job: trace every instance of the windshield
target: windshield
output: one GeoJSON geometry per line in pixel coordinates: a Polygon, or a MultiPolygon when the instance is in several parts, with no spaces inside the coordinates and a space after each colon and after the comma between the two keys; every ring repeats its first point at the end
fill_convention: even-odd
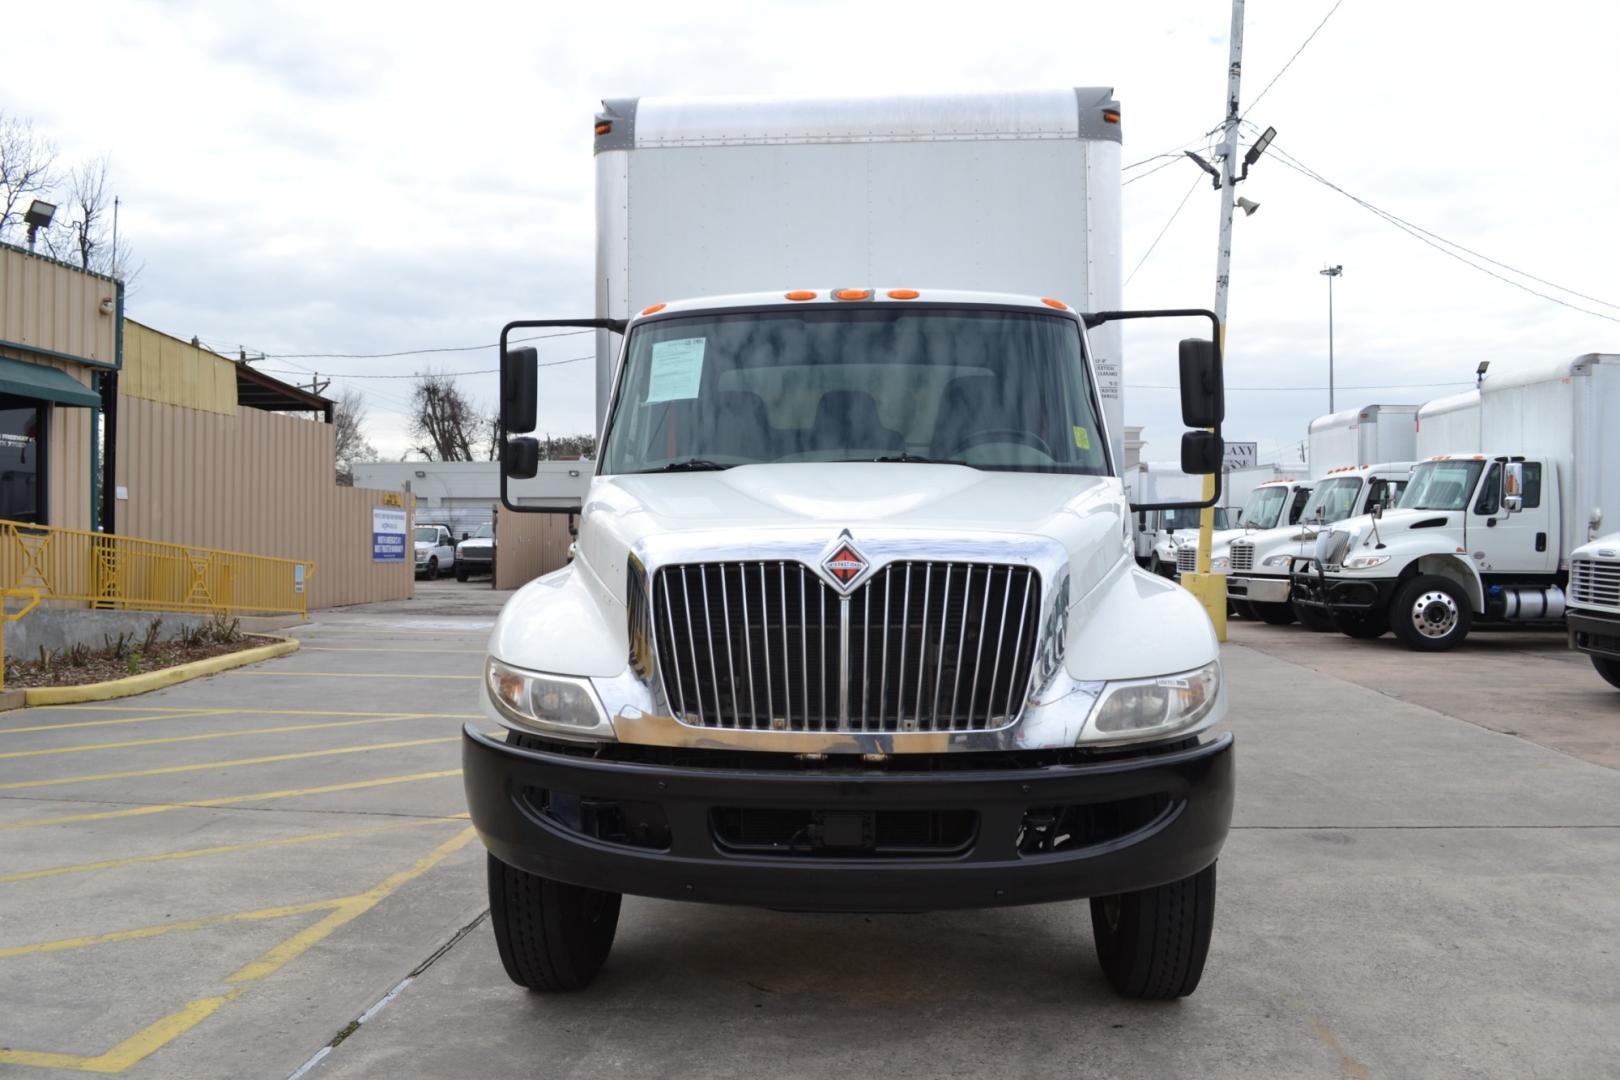
{"type": "MultiPolygon", "coordinates": [[[[1179,509],[1164,511],[1161,527],[1167,530],[1199,529],[1201,511],[1196,509],[1179,509]]],[[[1227,530],[1230,526],[1226,508],[1215,508],[1213,530],[1227,530]]]]}
{"type": "Polygon", "coordinates": [[[431,527],[416,527],[414,530],[414,541],[418,543],[437,543],[439,535],[438,529],[431,527]]]}
{"type": "Polygon", "coordinates": [[[494,538],[494,533],[493,525],[490,523],[485,523],[478,526],[472,535],[475,538],[494,538]]]}
{"type": "Polygon", "coordinates": [[[1328,523],[1340,521],[1352,515],[1363,482],[1360,477],[1340,477],[1322,482],[1314,490],[1303,511],[1301,518],[1302,523],[1328,523]]]}
{"type": "Polygon", "coordinates": [[[1241,521],[1245,526],[1260,529],[1270,529],[1277,525],[1288,498],[1289,488],[1278,485],[1278,487],[1262,487],[1252,492],[1244,507],[1241,521]]]}
{"type": "Polygon", "coordinates": [[[657,321],[633,330],[602,458],[606,475],[770,463],[929,459],[991,470],[1107,475],[1108,460],[1074,321],[1029,312],[884,307],[747,312],[657,321]]]}
{"type": "Polygon", "coordinates": [[[1398,503],[1399,509],[1444,510],[1460,510],[1465,508],[1485,463],[1480,460],[1447,460],[1422,463],[1415,467],[1410,480],[1398,503]]]}

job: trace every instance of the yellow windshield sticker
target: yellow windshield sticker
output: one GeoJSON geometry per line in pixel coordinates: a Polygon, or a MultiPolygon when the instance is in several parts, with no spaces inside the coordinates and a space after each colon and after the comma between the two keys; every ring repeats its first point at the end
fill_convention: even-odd
{"type": "Polygon", "coordinates": [[[1083,450],[1089,450],[1091,446],[1089,432],[1087,428],[1080,426],[1073,426],[1073,432],[1074,442],[1076,447],[1083,450]]]}

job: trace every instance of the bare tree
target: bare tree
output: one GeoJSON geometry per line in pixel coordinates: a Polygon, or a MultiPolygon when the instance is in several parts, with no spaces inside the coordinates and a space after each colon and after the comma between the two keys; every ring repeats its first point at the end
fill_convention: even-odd
{"type": "Polygon", "coordinates": [[[414,449],[430,460],[449,461],[476,461],[473,446],[486,439],[487,418],[457,386],[450,375],[427,373],[418,376],[413,388],[410,427],[411,434],[421,440],[414,449]]]}
{"type": "Polygon", "coordinates": [[[358,462],[378,460],[377,450],[365,439],[364,428],[368,410],[363,395],[358,389],[352,387],[344,389],[334,403],[333,420],[335,443],[336,483],[341,486],[354,486],[353,465],[358,462]]]}
{"type": "Polygon", "coordinates": [[[19,119],[0,110],[0,240],[9,240],[23,228],[22,217],[33,197],[46,195],[56,181],[55,166],[57,152],[55,144],[35,133],[31,120],[19,119]]]}
{"type": "Polygon", "coordinates": [[[65,205],[59,210],[51,237],[52,253],[85,269],[125,279],[129,279],[130,248],[126,240],[120,240],[114,250],[114,196],[110,183],[111,169],[109,158],[102,156],[81,163],[68,174],[65,187],[65,205]]]}

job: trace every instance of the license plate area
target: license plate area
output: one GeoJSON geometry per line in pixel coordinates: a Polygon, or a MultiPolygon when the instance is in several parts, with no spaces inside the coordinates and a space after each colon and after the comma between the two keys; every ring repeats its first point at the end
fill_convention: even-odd
{"type": "Polygon", "coordinates": [[[963,853],[972,847],[978,828],[978,814],[971,810],[888,810],[880,811],[742,807],[721,807],[711,810],[710,821],[714,841],[720,850],[738,854],[812,858],[874,858],[939,857],[963,853]]]}

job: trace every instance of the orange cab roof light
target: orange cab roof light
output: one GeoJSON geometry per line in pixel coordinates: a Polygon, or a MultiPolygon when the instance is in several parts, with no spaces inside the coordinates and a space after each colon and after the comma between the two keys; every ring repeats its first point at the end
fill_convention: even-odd
{"type": "Polygon", "coordinates": [[[835,299],[842,301],[852,301],[869,299],[872,291],[865,289],[846,288],[835,291],[833,295],[835,299]]]}
{"type": "Polygon", "coordinates": [[[639,313],[643,316],[648,316],[656,313],[664,309],[667,305],[662,302],[648,306],[639,313]]]}
{"type": "Polygon", "coordinates": [[[1062,310],[1069,310],[1068,305],[1064,301],[1049,297],[1043,297],[1040,301],[1044,304],[1055,309],[1062,310]]]}
{"type": "Polygon", "coordinates": [[[1121,115],[1118,110],[1106,109],[1103,112],[1103,119],[1105,123],[1114,124],[1118,125],[1121,121],[1121,115]]]}
{"type": "Polygon", "coordinates": [[[594,132],[598,136],[605,135],[610,133],[612,129],[611,121],[602,121],[595,124],[594,132]]]}
{"type": "Polygon", "coordinates": [[[920,295],[917,289],[891,289],[886,294],[889,299],[903,300],[916,299],[920,295]]]}
{"type": "Polygon", "coordinates": [[[793,290],[784,294],[785,298],[791,301],[806,301],[815,299],[817,295],[814,291],[808,290],[793,290]]]}

